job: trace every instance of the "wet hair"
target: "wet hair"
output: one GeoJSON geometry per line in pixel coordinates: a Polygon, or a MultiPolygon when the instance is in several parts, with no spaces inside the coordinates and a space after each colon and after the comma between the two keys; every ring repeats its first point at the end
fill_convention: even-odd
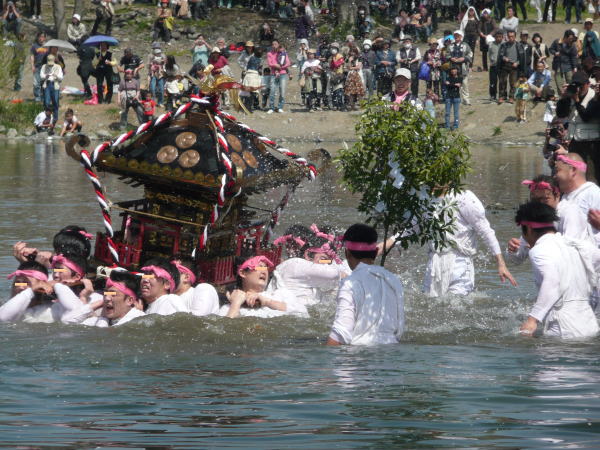
{"type": "MultiPolygon", "coordinates": [[[[344,241],[359,242],[363,242],[368,243],[377,242],[378,238],[377,231],[371,226],[364,224],[354,224],[348,228],[344,234],[344,241]]],[[[374,259],[377,255],[377,250],[369,251],[363,251],[347,250],[352,256],[358,259],[374,259]]]]}
{"type": "MultiPolygon", "coordinates": [[[[552,223],[559,220],[555,209],[541,202],[528,202],[519,206],[515,218],[515,222],[519,224],[524,221],[547,223],[552,223]]],[[[541,235],[551,231],[556,231],[556,230],[553,224],[552,226],[543,228],[537,228],[533,229],[534,233],[541,235]]],[[[525,233],[525,226],[521,225],[522,232],[525,233]]]]}
{"type": "Polygon", "coordinates": [[[179,264],[189,269],[196,274],[198,269],[195,261],[190,257],[185,255],[179,254],[175,254],[171,259],[171,261],[178,260],[179,264]]]}
{"type": "Polygon", "coordinates": [[[145,262],[141,267],[154,265],[161,268],[165,270],[170,274],[175,284],[174,290],[178,288],[180,281],[180,275],[178,270],[174,264],[163,258],[154,258],[145,262]]]}
{"type": "Polygon", "coordinates": [[[139,297],[140,291],[140,277],[128,271],[122,270],[112,270],[110,274],[110,278],[112,281],[124,284],[126,287],[132,291],[139,297]]]}
{"type": "Polygon", "coordinates": [[[30,260],[22,262],[19,266],[17,270],[32,270],[40,272],[47,276],[48,275],[48,271],[46,267],[42,264],[36,261],[29,261],[30,260]]]}
{"type": "Polygon", "coordinates": [[[312,246],[310,240],[310,238],[314,236],[314,233],[307,227],[298,223],[287,228],[284,235],[291,235],[299,238],[306,242],[301,248],[295,241],[286,246],[289,250],[292,246],[292,251],[287,253],[295,253],[289,255],[292,256],[302,257],[305,250],[312,246]]]}
{"type": "Polygon", "coordinates": [[[85,259],[89,258],[91,251],[91,246],[90,242],[81,232],[87,233],[85,228],[75,225],[69,225],[58,232],[53,239],[53,246],[55,254],[62,254],[69,258],[72,256],[78,256],[85,259]]]}
{"type": "MultiPolygon", "coordinates": [[[[81,257],[83,256],[76,255],[70,254],[72,255],[63,254],[63,256],[64,256],[73,263],[82,268],[84,272],[84,277],[87,272],[87,258],[81,257]]],[[[72,272],[74,272],[70,269],[67,269],[72,272]]]]}

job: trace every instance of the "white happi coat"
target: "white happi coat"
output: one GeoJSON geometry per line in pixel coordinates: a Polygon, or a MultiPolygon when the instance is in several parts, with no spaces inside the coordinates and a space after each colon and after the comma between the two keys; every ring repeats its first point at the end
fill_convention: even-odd
{"type": "MultiPolygon", "coordinates": [[[[572,192],[563,195],[563,200],[565,200],[578,205],[581,209],[586,218],[590,209],[600,209],[600,188],[594,183],[588,181],[572,192]]],[[[596,241],[596,245],[600,247],[600,230],[592,228],[596,241]]]]}
{"type": "Polygon", "coordinates": [[[57,297],[56,302],[42,304],[30,308],[29,305],[33,299],[35,294],[31,288],[24,290],[12,298],[0,307],[0,322],[14,322],[21,321],[29,323],[51,323],[61,321],[64,323],[70,323],[70,316],[84,305],[68,286],[58,283],[54,285],[54,291],[57,297]]]}
{"type": "Polygon", "coordinates": [[[124,315],[121,319],[111,320],[101,316],[99,317],[93,316],[88,318],[81,323],[84,325],[89,326],[102,327],[119,326],[129,322],[134,319],[146,315],[144,312],[139,310],[133,307],[128,313],[124,315]]]}
{"type": "Polygon", "coordinates": [[[166,294],[153,301],[155,302],[150,303],[146,309],[146,314],[171,315],[180,312],[184,312],[188,313],[189,311],[185,303],[178,295],[172,294],[166,294]]]}
{"type": "Polygon", "coordinates": [[[312,262],[302,258],[290,258],[278,265],[273,274],[273,278],[271,282],[274,288],[291,290],[299,302],[306,306],[313,305],[321,302],[324,296],[324,292],[338,286],[339,281],[345,272],[345,265],[341,264],[320,264],[312,262]]]}
{"type": "Polygon", "coordinates": [[[493,230],[485,215],[485,207],[472,191],[467,190],[457,194],[449,194],[444,197],[444,204],[455,204],[455,212],[454,231],[449,233],[448,238],[450,245],[438,251],[431,249],[423,289],[426,294],[433,297],[441,296],[448,292],[463,295],[470,293],[474,288],[474,270],[472,258],[477,252],[477,237],[482,239],[493,255],[501,254],[500,246],[493,230]]]}
{"type": "Polygon", "coordinates": [[[204,316],[212,314],[218,314],[219,310],[219,300],[217,291],[213,286],[207,283],[201,283],[194,287],[192,287],[178,297],[184,302],[189,312],[196,316],[204,316]]]}
{"type": "MultiPolygon", "coordinates": [[[[287,308],[286,311],[275,310],[268,307],[249,308],[245,307],[240,307],[240,316],[245,317],[249,317],[270,318],[291,315],[299,317],[309,317],[306,307],[296,299],[294,293],[286,289],[273,288],[270,284],[263,293],[267,298],[285,303],[287,308]]],[[[225,304],[220,308],[219,313],[220,316],[227,316],[230,306],[229,304],[225,304]]]]}
{"type": "Polygon", "coordinates": [[[337,307],[334,323],[329,337],[343,344],[360,345],[387,344],[399,342],[404,330],[404,310],[403,287],[401,282],[397,276],[380,266],[359,263],[350,276],[342,280],[337,298],[337,307]]]}
{"type": "Polygon", "coordinates": [[[529,254],[538,291],[536,302],[529,315],[544,323],[545,334],[567,338],[582,338],[595,336],[600,329],[596,318],[589,303],[589,297],[597,278],[594,267],[595,259],[594,252],[599,251],[587,242],[572,240],[564,237],[558,233],[547,233],[538,239],[534,246],[530,249],[529,254]]]}

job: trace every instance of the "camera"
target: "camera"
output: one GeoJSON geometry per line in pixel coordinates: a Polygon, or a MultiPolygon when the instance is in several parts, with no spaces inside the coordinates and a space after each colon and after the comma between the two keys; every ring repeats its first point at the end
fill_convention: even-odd
{"type": "Polygon", "coordinates": [[[560,129],[559,128],[559,127],[554,126],[550,128],[549,133],[549,137],[560,140],[563,137],[560,129]]]}

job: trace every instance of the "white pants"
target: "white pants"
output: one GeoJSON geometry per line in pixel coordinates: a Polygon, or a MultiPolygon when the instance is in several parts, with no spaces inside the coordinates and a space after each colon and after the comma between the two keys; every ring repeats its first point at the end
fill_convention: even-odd
{"type": "Polygon", "coordinates": [[[574,339],[592,337],[597,335],[600,330],[597,319],[590,305],[588,300],[574,300],[564,302],[561,308],[554,309],[550,312],[545,327],[544,334],[551,336],[555,336],[567,339],[574,339]]]}
{"type": "Polygon", "coordinates": [[[444,267],[442,270],[449,272],[448,285],[446,288],[444,281],[441,285],[433,278],[444,279],[448,274],[442,274],[441,277],[432,276],[432,264],[433,258],[430,256],[424,282],[423,291],[428,295],[432,297],[436,297],[444,295],[447,293],[466,296],[474,290],[474,268],[473,263],[470,257],[460,255],[456,255],[453,264],[449,267],[444,267]]]}
{"type": "MultiPolygon", "coordinates": [[[[537,15],[537,20],[538,22],[542,22],[542,15],[543,17],[541,6],[542,8],[541,0],[530,0],[530,4],[536,9],[537,15]]],[[[549,8],[549,14],[551,17],[551,8],[549,8]]]]}

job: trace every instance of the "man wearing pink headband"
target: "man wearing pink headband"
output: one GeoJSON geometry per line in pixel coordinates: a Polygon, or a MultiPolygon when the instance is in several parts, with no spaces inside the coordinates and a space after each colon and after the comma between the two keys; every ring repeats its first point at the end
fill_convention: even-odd
{"type": "Polygon", "coordinates": [[[586,338],[596,336],[600,330],[596,317],[589,303],[589,298],[597,281],[597,272],[600,267],[600,253],[596,247],[583,241],[572,240],[557,233],[554,224],[558,219],[555,210],[549,206],[538,202],[530,202],[519,207],[515,220],[521,227],[523,236],[530,247],[529,254],[538,291],[536,302],[531,310],[527,319],[520,327],[520,334],[527,336],[533,336],[539,325],[543,324],[543,334],[569,339],[586,338]]]}
{"type": "Polygon", "coordinates": [[[260,255],[248,259],[237,268],[237,288],[231,292],[227,292],[227,298],[230,302],[220,309],[219,314],[230,318],[236,318],[242,316],[269,318],[287,315],[294,315],[308,318],[306,307],[297,301],[293,293],[285,289],[275,289],[268,285],[269,279],[269,270],[273,268],[273,264],[267,257],[260,255]]]}
{"type": "Polygon", "coordinates": [[[341,282],[337,298],[336,315],[326,345],[338,345],[342,344],[359,345],[390,344],[399,342],[404,330],[404,312],[403,287],[398,277],[384,268],[374,264],[377,253],[377,233],[374,228],[363,224],[355,224],[348,228],[344,235],[345,254],[353,273],[341,282]]]}
{"type": "Polygon", "coordinates": [[[563,195],[562,201],[569,202],[578,205],[582,211],[590,220],[593,226],[593,232],[596,240],[596,244],[600,246],[600,221],[594,219],[600,219],[600,188],[595,184],[586,180],[586,167],[581,156],[575,153],[567,153],[569,154],[558,155],[555,164],[555,178],[563,195]]]}
{"type": "Polygon", "coordinates": [[[180,259],[175,259],[171,262],[178,269],[180,276],[180,281],[176,293],[186,305],[187,309],[195,316],[204,316],[212,314],[218,314],[219,310],[219,300],[217,291],[213,286],[207,283],[200,283],[196,285],[196,275],[192,261],[183,261],[180,259]]]}
{"type": "Polygon", "coordinates": [[[129,322],[134,319],[145,315],[142,302],[138,297],[138,292],[140,283],[139,278],[135,274],[122,270],[112,270],[109,278],[106,283],[103,299],[99,301],[92,301],[85,306],[80,313],[80,317],[89,317],[81,322],[83,325],[100,327],[119,326],[129,322]],[[102,307],[101,316],[94,316],[93,311],[102,307]]]}
{"type": "Polygon", "coordinates": [[[351,272],[350,268],[340,260],[337,254],[337,243],[334,235],[322,232],[314,223],[310,229],[312,236],[305,237],[306,241],[303,245],[304,252],[298,253],[279,264],[273,274],[272,285],[277,288],[284,288],[293,292],[299,302],[306,306],[317,304],[323,302],[327,293],[337,288],[340,280],[351,272]]]}
{"type": "Polygon", "coordinates": [[[180,277],[178,271],[175,266],[168,262],[163,260],[154,260],[146,263],[146,265],[139,270],[142,272],[141,289],[141,297],[147,305],[146,314],[170,315],[179,312],[189,312],[188,308],[178,295],[174,294],[178,286],[180,277]]]}
{"type": "Polygon", "coordinates": [[[68,286],[57,282],[48,280],[47,269],[42,265],[34,261],[26,261],[19,266],[18,270],[9,275],[9,279],[14,279],[13,292],[13,297],[0,307],[0,322],[11,322],[24,321],[30,323],[50,323],[59,321],[70,322],[70,316],[84,305],[68,286]],[[57,301],[53,301],[48,295],[56,293],[57,301]]]}

